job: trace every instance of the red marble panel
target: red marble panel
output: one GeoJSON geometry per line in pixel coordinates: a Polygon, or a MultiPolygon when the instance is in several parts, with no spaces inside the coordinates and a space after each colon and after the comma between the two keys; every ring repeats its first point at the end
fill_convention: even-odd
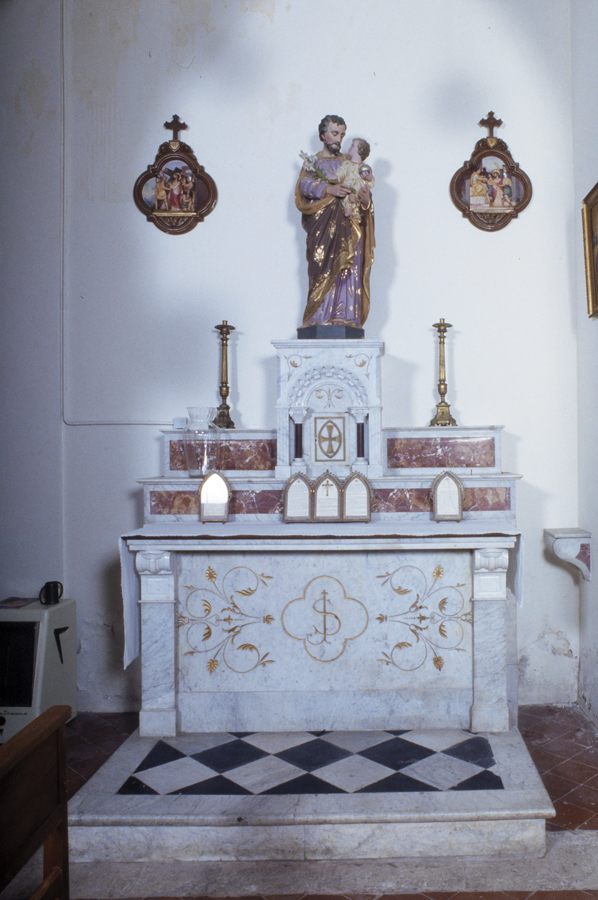
{"type": "Polygon", "coordinates": [[[505,511],[511,509],[511,492],[509,487],[478,487],[476,488],[465,488],[464,492],[463,507],[464,511],[505,511]]]}
{"type": "MultiPolygon", "coordinates": [[[[405,489],[401,488],[391,489],[379,489],[373,489],[372,506],[372,512],[430,512],[432,508],[430,490],[425,488],[405,489]]],[[[511,509],[510,487],[479,487],[477,488],[464,488],[463,511],[503,511],[511,509]]]]}
{"type": "Polygon", "coordinates": [[[393,489],[384,488],[372,490],[372,512],[430,512],[432,507],[429,489],[423,488],[407,489],[399,488],[393,489]]]}
{"type": "Polygon", "coordinates": [[[591,552],[589,543],[582,543],[580,546],[580,550],[576,557],[581,562],[586,566],[589,571],[591,570],[591,552]]]}
{"type": "Polygon", "coordinates": [[[267,514],[275,513],[279,514],[283,512],[282,490],[261,490],[257,491],[249,490],[240,490],[233,493],[230,511],[235,514],[254,514],[258,513],[267,514]]]}
{"type": "MultiPolygon", "coordinates": [[[[254,491],[249,490],[245,491],[233,491],[229,510],[231,514],[270,513],[283,513],[282,492],[278,490],[266,490],[254,491]]],[[[152,515],[199,515],[199,500],[197,491],[150,491],[150,511],[152,515]]]]}
{"type": "MultiPolygon", "coordinates": [[[[214,461],[214,466],[221,470],[242,471],[253,471],[274,470],[276,463],[276,438],[244,440],[221,440],[218,446],[218,459],[214,461]]],[[[170,456],[169,461],[170,471],[185,471],[187,467],[184,446],[184,441],[170,441],[170,456]]]]}
{"type": "Polygon", "coordinates": [[[495,466],[495,441],[493,437],[465,437],[447,435],[446,437],[387,438],[387,463],[389,468],[468,468],[491,467],[495,466]]]}
{"type": "Polygon", "coordinates": [[[193,491],[150,491],[150,513],[153,515],[195,515],[199,516],[199,499],[197,490],[193,491]]]}

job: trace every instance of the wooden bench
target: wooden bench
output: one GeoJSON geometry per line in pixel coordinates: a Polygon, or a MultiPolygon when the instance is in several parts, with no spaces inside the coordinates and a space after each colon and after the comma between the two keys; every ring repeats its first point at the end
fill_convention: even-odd
{"type": "Polygon", "coordinates": [[[65,900],[69,899],[65,724],[71,717],[71,708],[67,706],[54,706],[47,710],[0,747],[0,891],[4,889],[43,843],[44,848],[43,861],[43,882],[33,895],[32,900],[60,898],[65,900]]]}

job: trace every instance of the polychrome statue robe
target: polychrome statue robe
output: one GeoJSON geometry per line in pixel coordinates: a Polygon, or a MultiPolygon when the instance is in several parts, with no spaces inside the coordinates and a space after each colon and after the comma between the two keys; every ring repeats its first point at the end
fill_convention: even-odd
{"type": "Polygon", "coordinates": [[[309,286],[308,298],[303,320],[303,326],[317,324],[344,324],[362,327],[368,317],[370,303],[369,279],[375,243],[372,201],[367,210],[362,210],[360,221],[345,216],[341,198],[325,194],[327,184],[335,179],[336,172],[347,157],[340,155],[333,158],[318,159],[318,167],[329,181],[323,181],[304,167],[301,171],[295,193],[296,206],[302,214],[302,225],[307,234],[306,238],[309,286]]]}

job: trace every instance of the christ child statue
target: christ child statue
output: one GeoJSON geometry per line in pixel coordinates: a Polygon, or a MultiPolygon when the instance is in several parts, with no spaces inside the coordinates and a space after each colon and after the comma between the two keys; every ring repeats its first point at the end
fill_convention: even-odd
{"type": "Polygon", "coordinates": [[[368,183],[370,190],[374,187],[375,182],[371,166],[364,162],[370,153],[370,144],[362,138],[356,138],[352,142],[348,152],[348,157],[337,171],[336,176],[338,182],[351,188],[352,193],[342,198],[342,203],[346,217],[360,218],[359,204],[357,200],[357,195],[364,181],[368,183]]]}

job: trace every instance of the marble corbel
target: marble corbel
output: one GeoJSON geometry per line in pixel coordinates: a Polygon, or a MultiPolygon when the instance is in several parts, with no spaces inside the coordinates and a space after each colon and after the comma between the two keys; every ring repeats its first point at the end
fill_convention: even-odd
{"type": "Polygon", "coordinates": [[[289,417],[294,426],[291,435],[291,472],[294,475],[300,472],[304,474],[307,472],[307,464],[305,458],[305,444],[307,437],[304,430],[304,423],[309,411],[307,407],[291,407],[289,410],[289,417]]]}
{"type": "Polygon", "coordinates": [[[506,579],[509,560],[509,550],[485,548],[474,551],[473,594],[473,702],[471,712],[471,732],[501,732],[509,730],[509,720],[507,678],[507,590],[506,579]]]}
{"type": "Polygon", "coordinates": [[[580,528],[558,528],[556,529],[544,529],[544,540],[548,551],[557,557],[577,567],[582,574],[584,580],[591,581],[591,533],[580,528]]]}
{"type": "Polygon", "coordinates": [[[174,575],[171,565],[171,553],[162,551],[143,551],[136,554],[136,568],[140,576],[141,586],[141,640],[143,649],[141,666],[142,684],[142,707],[140,713],[140,735],[176,735],[176,708],[175,695],[176,683],[175,660],[175,617],[174,613],[175,593],[174,575]]]}

